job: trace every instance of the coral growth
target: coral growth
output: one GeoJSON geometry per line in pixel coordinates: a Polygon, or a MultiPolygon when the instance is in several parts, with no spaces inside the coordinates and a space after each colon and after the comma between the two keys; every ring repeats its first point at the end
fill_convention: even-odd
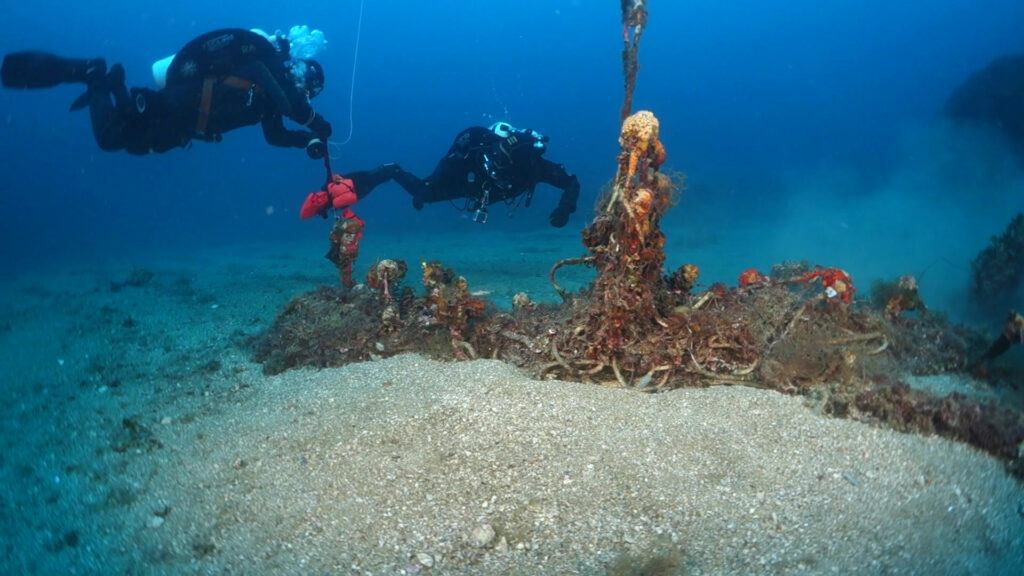
{"type": "Polygon", "coordinates": [[[481,298],[473,296],[469,289],[467,280],[461,276],[457,276],[449,269],[444,269],[439,261],[423,262],[423,285],[427,295],[427,307],[434,321],[447,327],[450,332],[454,349],[458,352],[465,351],[471,357],[476,357],[475,352],[465,343],[466,331],[471,319],[482,317],[487,303],[481,298]]]}
{"type": "Polygon", "coordinates": [[[894,322],[901,318],[905,313],[914,312],[921,314],[925,313],[927,309],[920,295],[917,279],[911,275],[903,275],[894,283],[879,281],[873,283],[871,289],[871,302],[874,307],[881,308],[887,320],[894,322]]]}
{"type": "Polygon", "coordinates": [[[685,264],[679,268],[665,279],[669,291],[678,296],[689,295],[695,286],[696,282],[699,277],[699,269],[696,265],[690,264],[685,264]]]}
{"type": "Polygon", "coordinates": [[[330,248],[326,257],[334,263],[339,272],[339,278],[341,285],[350,289],[355,283],[352,276],[352,267],[358,257],[359,249],[359,244],[362,238],[365,225],[363,221],[352,213],[351,217],[338,219],[333,227],[329,237],[330,248]]]}
{"type": "Polygon", "coordinates": [[[768,277],[764,276],[753,267],[742,272],[738,278],[738,283],[739,287],[743,288],[760,284],[768,281],[768,277]]]}
{"type": "Polygon", "coordinates": [[[529,310],[535,308],[535,304],[526,292],[519,292],[514,295],[512,301],[514,311],[529,310]]]}
{"type": "Polygon", "coordinates": [[[820,280],[821,287],[823,288],[824,296],[829,299],[837,299],[844,304],[850,304],[856,291],[852,279],[848,273],[838,268],[824,268],[820,267],[787,281],[798,284],[812,284],[820,280]]]}
{"type": "Polygon", "coordinates": [[[390,304],[392,300],[391,290],[398,285],[407,273],[407,266],[404,261],[386,259],[378,262],[371,267],[367,274],[367,286],[381,291],[382,297],[386,304],[390,304]]]}
{"type": "Polygon", "coordinates": [[[367,285],[370,289],[379,290],[384,307],[381,313],[381,324],[390,331],[400,328],[401,314],[399,308],[395,303],[393,295],[408,270],[405,261],[385,259],[374,264],[367,273],[367,285]]]}
{"type": "Polygon", "coordinates": [[[664,237],[658,228],[661,215],[670,204],[674,190],[671,182],[657,171],[657,167],[664,158],[664,149],[659,140],[659,122],[650,112],[642,111],[631,116],[623,123],[620,141],[619,167],[611,193],[605,199],[596,219],[584,232],[584,240],[599,275],[593,285],[592,309],[580,320],[589,346],[578,355],[584,360],[613,364],[622,349],[644,340],[647,332],[664,323],[657,308],[655,291],[661,286],[661,268],[664,261],[664,237]]]}
{"type": "Polygon", "coordinates": [[[424,297],[416,298],[411,288],[398,286],[408,266],[401,260],[381,260],[370,269],[367,286],[343,291],[324,287],[293,299],[278,316],[273,327],[255,342],[255,358],[263,364],[265,373],[275,374],[291,368],[332,366],[412,350],[439,358],[475,358],[476,354],[468,340],[474,334],[475,322],[484,317],[494,306],[470,293],[466,280],[437,262],[423,263],[424,297]]]}

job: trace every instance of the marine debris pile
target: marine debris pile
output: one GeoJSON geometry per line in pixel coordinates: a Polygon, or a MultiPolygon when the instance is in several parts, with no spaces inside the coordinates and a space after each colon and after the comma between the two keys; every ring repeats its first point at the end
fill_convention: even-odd
{"type": "MultiPolygon", "coordinates": [[[[471,292],[466,280],[438,262],[422,262],[422,295],[402,284],[408,266],[400,260],[381,260],[370,269],[365,284],[352,287],[351,266],[358,248],[339,249],[342,290],[323,287],[292,300],[256,344],[256,358],[271,375],[291,368],[335,366],[411,351],[439,359],[497,358],[514,364],[538,378],[567,380],[656,392],[682,387],[737,384],[801,395],[824,413],[881,424],[899,430],[938,434],[972,444],[1004,460],[1013,473],[1024,479],[1024,411],[1019,402],[999,405],[990,396],[932,392],[909,386],[910,377],[960,374],[985,351],[987,339],[927,309],[912,275],[872,286],[869,298],[858,300],[854,279],[843,269],[798,262],[778,263],[767,275],[751,268],[740,274],[735,287],[719,283],[695,293],[700,268],[691,262],[666,275],[661,217],[677,202],[683,176],[670,177],[660,170],[667,157],[657,117],[647,110],[630,113],[637,76],[639,43],[649,19],[645,0],[621,0],[624,92],[616,172],[609,191],[599,200],[596,216],[581,234],[586,255],[554,262],[548,276],[562,300],[561,305],[535,304],[524,294],[516,294],[510,312],[471,292]],[[577,293],[567,293],[556,280],[563,266],[592,266],[597,279],[577,293]]],[[[1002,237],[976,259],[971,294],[981,299],[1015,290],[1024,271],[1024,215],[1018,215],[1002,237]]],[[[342,247],[358,243],[358,230],[342,230],[335,243],[342,247]]],[[[1019,373],[1014,386],[1024,387],[1019,373]]]]}
{"type": "Polygon", "coordinates": [[[438,359],[497,358],[517,365],[538,378],[554,378],[656,392],[682,387],[738,384],[803,395],[826,413],[884,424],[902,430],[935,433],[971,443],[1007,461],[1016,473],[1024,474],[1018,447],[1024,438],[1024,418],[1019,410],[976,397],[955,393],[942,396],[909,387],[900,375],[941,375],[961,372],[985,347],[985,339],[927,310],[912,276],[873,286],[869,298],[857,301],[854,279],[842,269],[799,262],[780,263],[765,275],[753,269],[742,272],[735,286],[716,284],[694,293],[698,269],[691,263],[665,275],[664,235],[658,226],[662,215],[675,204],[680,184],[659,171],[666,155],[655,116],[642,110],[622,124],[617,172],[611,189],[599,203],[597,215],[581,235],[588,255],[555,263],[551,271],[552,285],[564,300],[560,305],[534,303],[520,293],[508,311],[471,292],[467,281],[439,262],[421,262],[420,291],[404,284],[408,267],[401,260],[382,260],[370,268],[365,283],[353,289],[321,288],[294,298],[256,343],[256,358],[271,375],[295,367],[328,367],[413,351],[438,359]],[[556,284],[557,270],[566,265],[592,266],[598,277],[579,293],[569,293],[556,284]]]}

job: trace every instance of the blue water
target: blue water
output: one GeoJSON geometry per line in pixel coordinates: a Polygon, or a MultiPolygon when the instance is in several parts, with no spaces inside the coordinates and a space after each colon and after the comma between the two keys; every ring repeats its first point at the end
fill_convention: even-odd
{"type": "MultiPolygon", "coordinates": [[[[709,191],[692,209],[706,209],[725,198],[734,208],[751,207],[763,217],[782,204],[781,175],[832,171],[852,175],[867,190],[906,160],[905,134],[932,121],[952,87],[997,55],[1024,50],[1024,5],[1013,0],[935,2],[775,2],[654,2],[640,53],[641,67],[634,107],[652,109],[660,116],[672,167],[687,173],[691,189],[709,191]]],[[[502,118],[551,136],[549,156],[579,175],[584,188],[572,234],[582,226],[601,186],[613,175],[621,89],[619,4],[576,1],[454,2],[377,1],[366,3],[356,72],[351,143],[335,151],[336,170],[355,170],[394,160],[416,173],[427,174],[461,128],[502,118]]],[[[0,91],[4,146],[0,165],[5,181],[0,198],[0,266],[7,270],[100,254],[128,254],[160,247],[200,248],[221,243],[301,238],[324,230],[296,217],[303,197],[322,182],[322,168],[298,150],[276,149],[263,142],[258,126],[229,133],[221,144],[195,143],[192,148],[143,158],[99,151],[92,139],[87,114],[66,111],[80,87],[66,86],[41,92],[0,91]]],[[[315,104],[343,139],[349,129],[349,99],[359,2],[122,3],[104,10],[91,3],[44,0],[4,4],[0,52],[33,48],[124,63],[130,85],[151,85],[149,66],[204,31],[229,26],[275,29],[303,23],[325,31],[329,49],[322,55],[329,86],[315,104]]],[[[360,214],[379,230],[462,226],[462,215],[443,204],[416,214],[403,191],[387,185],[360,206],[360,214]]],[[[490,224],[524,230],[544,226],[557,191],[542,188],[533,208],[490,224]]],[[[1006,222],[997,222],[987,234],[999,232],[1006,222]]]]}
{"type": "MultiPolygon", "coordinates": [[[[1024,207],[1024,175],[997,142],[947,130],[937,119],[949,92],[975,71],[1002,54],[1024,52],[1024,4],[1019,0],[839,1],[653,1],[643,40],[634,109],[652,109],[660,119],[669,169],[686,173],[687,189],[663,222],[669,266],[698,263],[704,282],[734,282],[739,271],[792,259],[848,269],[864,296],[872,279],[918,274],[928,307],[954,313],[962,306],[970,259],[1024,207]]],[[[235,285],[274,293],[274,303],[335,276],[322,258],[331,221],[298,219],[303,198],[323,183],[323,167],[299,150],[269,147],[257,125],[226,134],[223,141],[144,157],[101,151],[94,143],[87,113],[67,111],[81,85],[36,91],[0,90],[0,279],[62,269],[86,286],[71,290],[32,280],[10,293],[0,329],[11,344],[3,399],[7,451],[0,460],[19,481],[0,513],[0,525],[30,543],[24,550],[8,542],[7,557],[47,556],[55,537],[29,533],[43,524],[58,537],[79,520],[74,497],[65,495],[52,513],[43,470],[80,478],[83,494],[96,490],[83,471],[63,471],[62,443],[79,441],[52,428],[99,432],[102,450],[124,414],[142,413],[154,429],[163,415],[138,407],[108,406],[114,416],[98,425],[77,401],[107,386],[92,373],[128,366],[123,390],[147,390],[183,361],[148,364],[152,349],[188,358],[213,345],[175,341],[139,311],[144,334],[158,334],[134,347],[112,345],[108,317],[122,309],[159,313],[175,297],[192,306],[188,314],[237,312],[246,331],[257,332],[276,313],[271,305],[231,302],[235,285]],[[172,295],[159,302],[107,294],[110,278],[123,279],[131,266],[145,267],[171,253],[173,269],[194,254],[202,263],[180,273],[182,284],[198,283],[203,297],[172,295]],[[302,255],[272,253],[260,263],[292,275],[286,282],[271,268],[250,276],[219,249],[248,245],[312,246],[302,255]],[[67,294],[89,294],[107,305],[75,301],[67,294]],[[45,446],[46,463],[35,463],[35,443],[45,446]],[[116,274],[103,272],[107,260],[120,264],[116,274]],[[309,261],[309,277],[293,270],[309,261]],[[24,531],[20,517],[38,519],[24,531]]],[[[428,249],[432,242],[466,245],[462,268],[506,282],[535,261],[542,286],[551,261],[580,253],[579,230],[589,222],[596,199],[614,174],[623,90],[619,2],[590,0],[403,0],[367,0],[356,50],[360,1],[219,2],[77,2],[40,0],[0,5],[0,54],[29,48],[124,63],[129,85],[151,86],[150,65],[206,31],[226,27],[282,29],[301,23],[325,32],[327,90],[313,103],[347,144],[332,149],[334,170],[344,173],[394,161],[425,177],[463,127],[505,120],[551,137],[547,158],[563,163],[583,184],[578,210],[563,230],[547,225],[559,191],[541,186],[530,208],[520,208],[508,219],[500,210],[483,228],[444,202],[415,212],[406,193],[391,183],[355,206],[368,228],[362,270],[377,256],[375,238],[403,237],[391,245],[428,249]]],[[[99,564],[106,552],[83,527],[83,545],[74,551],[99,564]]],[[[178,273],[161,269],[159,284],[174,287],[178,273]]],[[[475,278],[472,284],[508,299],[501,289],[475,278]]],[[[209,333],[226,340],[234,329],[219,324],[209,333]]],[[[998,334],[1002,314],[982,320],[998,334]]],[[[186,314],[169,322],[188,327],[186,314]]]]}

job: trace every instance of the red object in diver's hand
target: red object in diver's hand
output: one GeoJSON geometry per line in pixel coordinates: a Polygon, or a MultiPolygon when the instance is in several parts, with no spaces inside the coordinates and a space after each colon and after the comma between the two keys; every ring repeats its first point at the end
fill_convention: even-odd
{"type": "Polygon", "coordinates": [[[301,207],[300,214],[300,219],[307,219],[322,212],[328,203],[329,197],[326,191],[311,192],[301,207]]]}
{"type": "Polygon", "coordinates": [[[353,205],[358,201],[358,197],[355,192],[353,180],[334,174],[331,181],[327,185],[327,190],[332,200],[333,207],[337,209],[342,209],[353,205]]]}
{"type": "Polygon", "coordinates": [[[327,189],[310,193],[304,203],[300,211],[300,219],[307,219],[318,214],[324,214],[329,202],[333,208],[343,209],[355,204],[358,200],[352,181],[334,173],[325,187],[327,189]]]}

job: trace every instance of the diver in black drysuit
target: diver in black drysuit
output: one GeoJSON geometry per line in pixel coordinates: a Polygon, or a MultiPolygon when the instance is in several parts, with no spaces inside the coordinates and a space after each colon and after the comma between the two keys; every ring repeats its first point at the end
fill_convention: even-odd
{"type": "Polygon", "coordinates": [[[189,144],[191,140],[220,141],[224,133],[243,126],[261,124],[266,141],[275,146],[302,148],[313,158],[321,158],[326,150],[326,140],[331,134],[331,125],[311,107],[309,101],[323,90],[324,78],[321,65],[313,60],[291,59],[286,40],[278,39],[280,49],[262,35],[244,29],[220,29],[193,39],[176,54],[167,70],[166,85],[159,90],[144,88],[126,89],[124,68],[118,63],[107,72],[104,59],[70,59],[43,52],[18,52],[5,55],[0,75],[4,86],[10,88],[47,88],[63,83],[86,83],[88,90],[72,104],[72,110],[89,106],[94,136],[101,149],[109,151],[125,150],[133,154],[160,153],[189,144]],[[282,120],[286,117],[307,129],[286,129],[282,120]]]}
{"type": "Polygon", "coordinates": [[[982,377],[986,372],[988,363],[1008,351],[1013,344],[1024,344],[1024,316],[1014,310],[1010,310],[1000,335],[989,347],[984,354],[968,367],[968,371],[982,377]]]}
{"type": "Polygon", "coordinates": [[[487,206],[500,202],[515,206],[522,202],[529,207],[537,183],[546,183],[562,190],[558,205],[548,218],[552,226],[564,227],[575,210],[580,188],[577,177],[568,173],[563,166],[541,157],[546,150],[547,138],[530,129],[518,130],[504,122],[497,122],[489,128],[480,126],[470,127],[459,133],[446,155],[440,160],[431,176],[423,180],[399,168],[395,169],[394,180],[413,196],[413,205],[418,211],[424,204],[447,200],[466,199],[464,209],[473,213],[474,221],[483,222],[487,216],[487,206]]]}

